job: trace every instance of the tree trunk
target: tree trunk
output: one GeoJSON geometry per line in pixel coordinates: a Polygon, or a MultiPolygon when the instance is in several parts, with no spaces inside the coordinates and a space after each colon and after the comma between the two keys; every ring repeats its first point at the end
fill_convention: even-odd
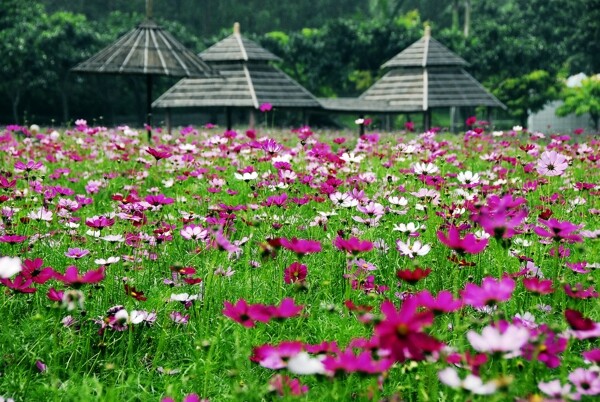
{"type": "Polygon", "coordinates": [[[12,99],[11,97],[12,105],[12,109],[14,124],[19,124],[18,107],[20,100],[20,91],[16,90],[13,94],[12,99]]]}
{"type": "Polygon", "coordinates": [[[452,29],[455,31],[459,31],[459,0],[453,0],[452,3],[452,29]]]}
{"type": "Polygon", "coordinates": [[[60,88],[61,103],[62,111],[63,124],[66,124],[69,120],[69,114],[68,91],[68,81],[66,77],[65,78],[61,87],[60,88]]]}
{"type": "Polygon", "coordinates": [[[465,7],[465,11],[464,32],[464,37],[468,37],[470,32],[471,16],[471,0],[465,0],[464,3],[465,7]]]}

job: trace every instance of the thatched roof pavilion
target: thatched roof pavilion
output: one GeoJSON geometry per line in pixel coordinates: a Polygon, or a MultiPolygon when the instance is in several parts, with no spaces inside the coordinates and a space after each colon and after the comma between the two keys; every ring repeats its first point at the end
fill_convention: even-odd
{"type": "Polygon", "coordinates": [[[166,109],[168,117],[171,108],[189,108],[193,107],[210,108],[218,107],[225,108],[227,116],[227,127],[231,129],[231,108],[246,108],[250,110],[251,125],[253,124],[254,112],[263,104],[268,103],[277,108],[297,108],[304,109],[319,108],[320,104],[311,93],[283,72],[268,63],[281,59],[254,42],[240,35],[239,24],[235,23],[233,34],[199,54],[199,57],[219,73],[221,77],[190,79],[183,79],[158,98],[151,106],[166,109]]]}
{"type": "Polygon", "coordinates": [[[71,71],[83,73],[146,75],[147,93],[146,99],[147,117],[146,123],[151,126],[152,77],[157,75],[180,77],[206,77],[218,75],[208,65],[194,53],[186,48],[171,35],[152,20],[152,0],[146,0],[146,20],[113,43],[91,57],[75,66],[71,71]]]}
{"type": "Polygon", "coordinates": [[[387,102],[391,110],[402,113],[419,112],[424,113],[424,123],[425,129],[429,129],[431,124],[431,109],[445,107],[481,106],[507,108],[499,100],[490,93],[476,80],[463,69],[469,64],[431,37],[430,28],[426,26],[424,36],[419,40],[382,65],[382,68],[387,68],[391,70],[360,96],[361,100],[387,102]]]}

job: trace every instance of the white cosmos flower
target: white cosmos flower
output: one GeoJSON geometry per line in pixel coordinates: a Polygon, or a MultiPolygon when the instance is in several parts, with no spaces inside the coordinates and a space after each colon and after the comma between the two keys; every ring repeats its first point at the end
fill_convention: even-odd
{"type": "Polygon", "coordinates": [[[398,224],[395,224],[393,228],[394,231],[399,231],[403,233],[409,232],[410,233],[414,233],[422,229],[424,227],[423,226],[419,224],[415,224],[414,222],[410,222],[407,224],[402,223],[398,224]]]}
{"type": "Polygon", "coordinates": [[[325,368],[322,362],[322,358],[312,358],[308,353],[304,352],[300,352],[290,358],[287,363],[287,367],[289,371],[297,375],[302,375],[325,374],[325,368]]]}
{"type": "Polygon", "coordinates": [[[108,235],[101,237],[99,238],[108,242],[124,242],[125,239],[124,236],[119,234],[120,235],[108,235]]]}
{"type": "Polygon", "coordinates": [[[388,202],[389,202],[394,205],[403,206],[403,207],[408,205],[408,200],[404,197],[402,197],[392,196],[388,198],[388,202]]]}
{"type": "Polygon", "coordinates": [[[401,254],[410,258],[414,258],[415,255],[422,256],[428,254],[431,249],[431,245],[423,244],[419,241],[415,241],[411,247],[410,239],[405,243],[400,240],[396,241],[397,249],[401,254]]]}
{"type": "Polygon", "coordinates": [[[109,265],[116,263],[119,261],[120,261],[120,257],[116,257],[112,256],[107,259],[96,259],[94,260],[95,264],[100,265],[106,266],[109,265]]]}
{"type": "Polygon", "coordinates": [[[484,328],[481,335],[474,331],[469,331],[467,334],[467,338],[475,350],[485,353],[490,352],[508,352],[519,353],[520,348],[529,341],[529,332],[526,328],[509,325],[503,333],[497,328],[490,326],[484,328]]]}
{"type": "Polygon", "coordinates": [[[467,375],[464,380],[461,380],[455,368],[451,367],[448,367],[438,373],[438,377],[442,383],[453,388],[462,388],[469,391],[474,394],[483,395],[487,395],[492,394],[496,391],[497,387],[494,382],[483,383],[480,377],[475,376],[472,374],[467,375]]]}
{"type": "Polygon", "coordinates": [[[476,173],[474,173],[470,171],[464,171],[466,172],[462,172],[457,175],[457,180],[461,182],[462,184],[469,185],[478,184],[480,180],[480,176],[476,173]]]}
{"type": "Polygon", "coordinates": [[[18,273],[22,270],[21,262],[20,258],[16,257],[2,257],[0,260],[0,278],[4,279],[9,278],[18,273]]]}
{"type": "Polygon", "coordinates": [[[236,172],[235,174],[234,172],[234,177],[239,180],[248,181],[256,179],[258,177],[258,173],[256,172],[248,172],[241,174],[236,172]]]}
{"type": "Polygon", "coordinates": [[[364,159],[365,155],[356,155],[355,153],[351,152],[350,153],[344,152],[340,158],[341,159],[348,163],[359,163],[364,159]]]}
{"type": "Polygon", "coordinates": [[[413,167],[413,169],[414,173],[419,174],[428,174],[430,175],[439,172],[439,168],[435,165],[432,163],[416,163],[413,167]]]}

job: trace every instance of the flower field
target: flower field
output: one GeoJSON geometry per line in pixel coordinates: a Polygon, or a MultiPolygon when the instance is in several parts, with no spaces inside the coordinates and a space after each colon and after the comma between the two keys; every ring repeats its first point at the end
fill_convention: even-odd
{"type": "Polygon", "coordinates": [[[369,133],[359,138],[353,133],[300,129],[235,132],[212,126],[186,127],[170,135],[157,128],[150,144],[143,133],[127,127],[93,127],[81,120],[70,130],[34,130],[12,125],[0,131],[0,315],[0,401],[236,401],[285,400],[462,401],[466,400],[519,401],[598,400],[600,393],[600,313],[597,288],[600,264],[600,141],[589,135],[547,135],[518,130],[492,132],[479,127],[459,135],[435,133],[369,133]]]}

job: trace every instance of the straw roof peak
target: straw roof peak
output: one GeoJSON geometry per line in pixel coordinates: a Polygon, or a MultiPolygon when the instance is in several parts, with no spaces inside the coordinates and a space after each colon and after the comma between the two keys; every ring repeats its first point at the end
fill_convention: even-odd
{"type": "Polygon", "coordinates": [[[262,62],[275,61],[281,61],[281,59],[272,53],[265,49],[255,42],[246,38],[240,34],[240,24],[236,22],[233,27],[233,34],[218,42],[198,55],[205,61],[214,62],[229,62],[233,61],[252,62],[258,61],[262,62]]]}

